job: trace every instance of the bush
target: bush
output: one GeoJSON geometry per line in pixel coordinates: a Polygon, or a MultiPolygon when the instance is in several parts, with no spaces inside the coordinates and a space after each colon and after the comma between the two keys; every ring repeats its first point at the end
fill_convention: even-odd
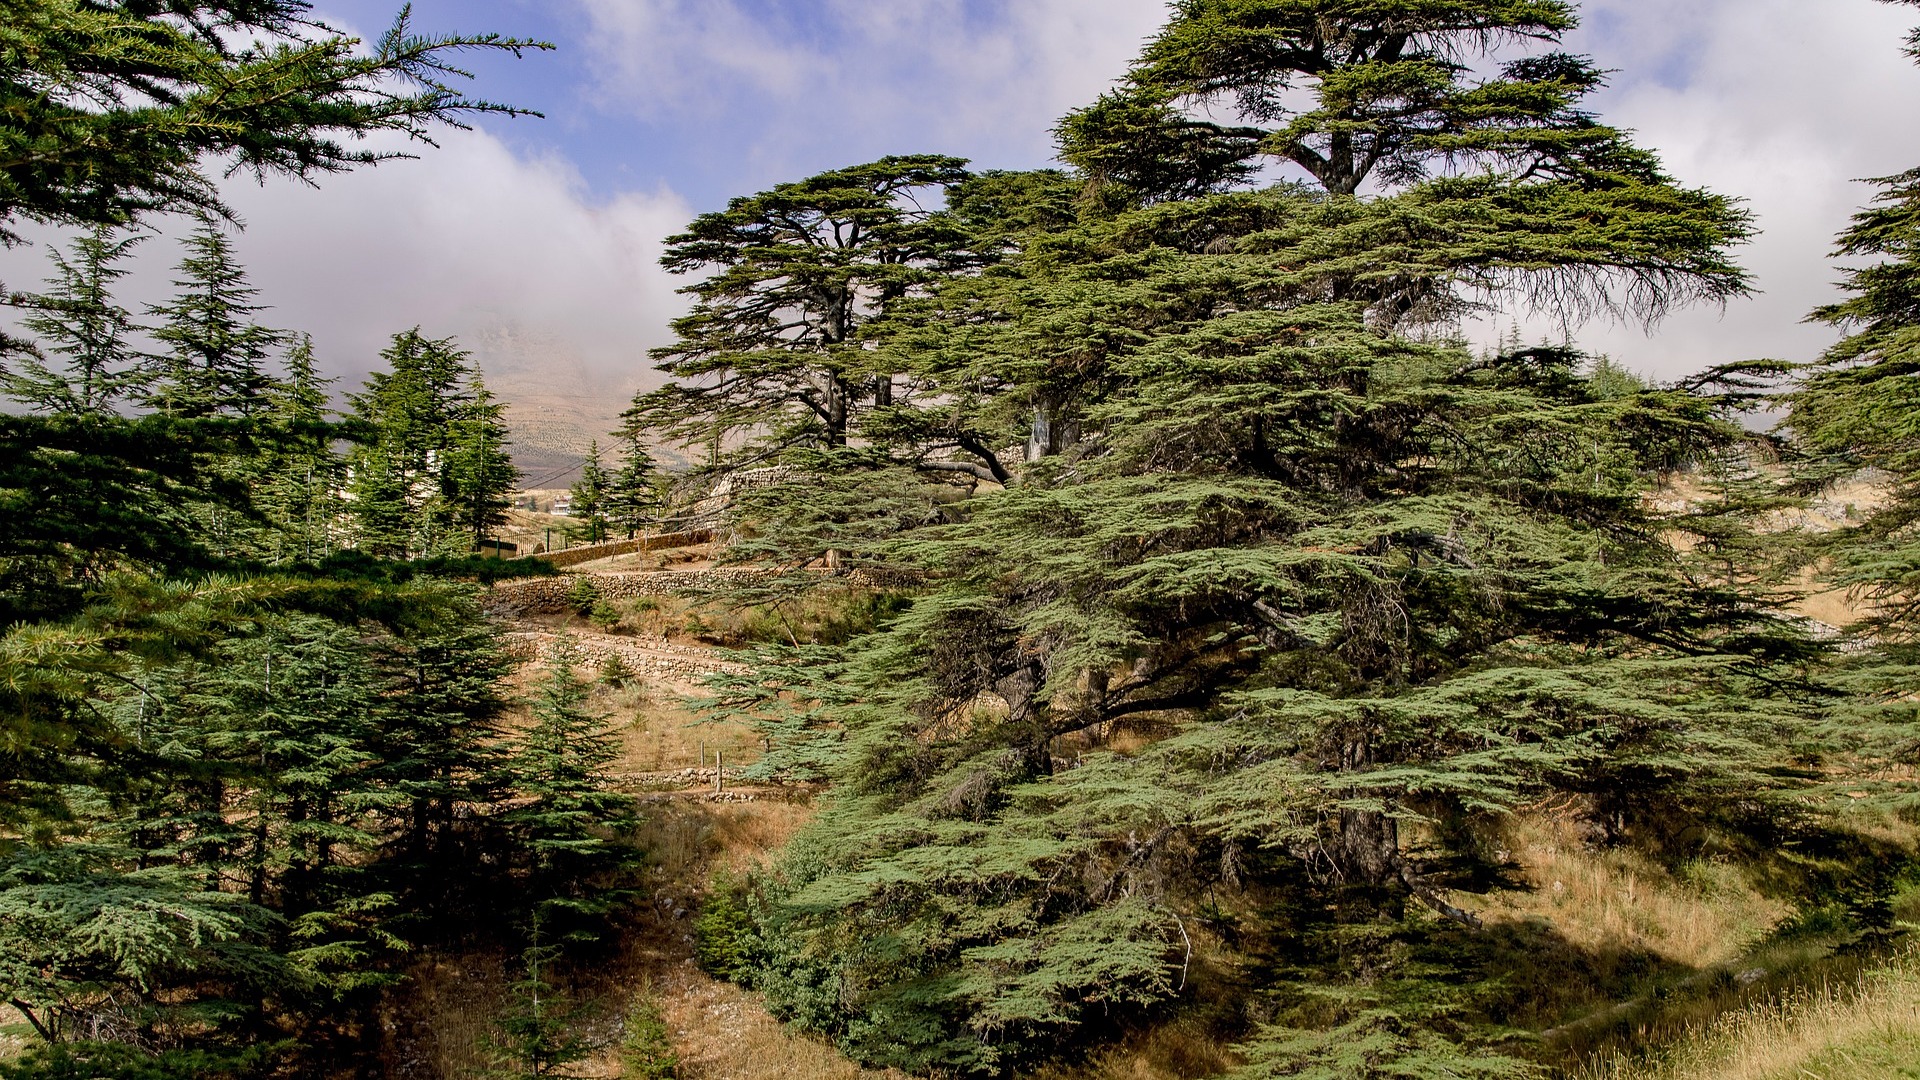
{"type": "Polygon", "coordinates": [[[679,1074],[679,1059],[671,1044],[665,1019],[656,1000],[644,993],[637,1001],[627,1020],[625,1037],[621,1050],[623,1076],[632,1080],[671,1080],[679,1074]]]}
{"type": "Polygon", "coordinates": [[[265,1075],[270,1048],[258,1048],[238,1054],[214,1054],[196,1051],[171,1051],[153,1055],[128,1045],[79,1043],[34,1049],[15,1061],[0,1061],[0,1080],[242,1080],[265,1075]]]}
{"type": "Polygon", "coordinates": [[[755,934],[750,892],[747,883],[723,874],[716,877],[694,926],[696,959],[703,969],[717,978],[744,984],[752,971],[752,945],[755,934]]]}
{"type": "Polygon", "coordinates": [[[602,599],[599,589],[591,577],[581,575],[576,577],[567,594],[568,602],[583,616],[589,615],[602,599]]]}
{"type": "Polygon", "coordinates": [[[623,655],[617,652],[609,652],[600,663],[599,674],[602,681],[613,686],[621,686],[637,674],[627,662],[623,655]]]}
{"type": "Polygon", "coordinates": [[[621,612],[614,606],[603,600],[592,602],[587,616],[590,622],[603,630],[609,630],[620,623],[623,617],[621,612]]]}

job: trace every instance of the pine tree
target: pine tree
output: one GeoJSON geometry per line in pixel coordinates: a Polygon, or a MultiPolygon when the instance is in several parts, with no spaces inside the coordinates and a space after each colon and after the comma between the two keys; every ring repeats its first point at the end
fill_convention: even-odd
{"type": "Polygon", "coordinates": [[[333,381],[319,376],[315,366],[311,336],[299,337],[285,359],[286,375],[271,396],[263,418],[274,433],[262,470],[255,503],[274,529],[263,556],[273,562],[316,562],[335,550],[338,520],[345,509],[340,497],[345,480],[344,464],[334,452],[329,389],[333,381]]]}
{"type": "Polygon", "coordinates": [[[635,822],[632,798],[611,791],[608,768],[618,756],[618,743],[605,718],[588,710],[591,687],[577,676],[570,657],[571,641],[562,636],[548,656],[549,674],[536,690],[531,705],[533,724],[517,737],[506,764],[515,792],[530,801],[507,812],[507,826],[531,859],[529,893],[535,900],[535,918],[562,941],[589,940],[600,928],[594,922],[607,914],[624,894],[613,874],[634,864],[635,853],[619,836],[635,822]]]}
{"type": "Polygon", "coordinates": [[[187,252],[178,268],[173,301],[152,307],[147,314],[157,319],[153,337],[169,350],[159,361],[147,403],[165,415],[189,419],[219,416],[250,418],[262,412],[278,383],[266,369],[268,357],[286,341],[285,334],[259,325],[253,319],[265,308],[253,302],[258,293],[236,260],[231,240],[217,222],[205,218],[184,242],[187,252]]]}
{"type": "Polygon", "coordinates": [[[48,291],[19,301],[30,312],[21,324],[51,353],[65,361],[61,370],[50,368],[39,356],[25,355],[0,367],[0,393],[36,411],[75,417],[104,417],[141,388],[142,372],[130,339],[139,331],[130,312],[112,299],[113,285],[128,273],[120,264],[144,237],[136,235],[117,236],[104,226],[74,241],[69,253],[51,252],[56,275],[47,281],[48,291]]]}
{"type": "Polygon", "coordinates": [[[118,227],[141,215],[155,212],[231,216],[199,163],[208,156],[226,159],[233,170],[307,180],[380,162],[390,153],[346,147],[348,138],[391,131],[425,143],[435,127],[478,113],[516,114],[522,111],[462,95],[448,83],[466,74],[450,63],[452,53],[478,49],[519,53],[552,46],[493,35],[422,36],[414,32],[407,9],[371,49],[313,19],[306,5],[295,0],[236,3],[175,2],[164,9],[28,0],[12,13],[19,47],[0,74],[1,125],[0,242],[18,239],[10,227],[23,219],[70,225],[118,227]]]}
{"type": "Polygon", "coordinates": [[[597,440],[590,442],[589,452],[582,464],[580,478],[570,487],[570,524],[567,531],[571,540],[581,543],[596,543],[607,539],[609,534],[608,502],[611,477],[603,466],[597,440]]]}
{"type": "Polygon", "coordinates": [[[467,553],[502,522],[515,474],[505,450],[504,408],[490,396],[469,358],[451,339],[429,339],[416,328],[397,335],[382,355],[389,369],[371,374],[362,392],[351,397],[355,417],[372,436],[350,454],[352,509],[361,549],[393,558],[467,553]]]}
{"type": "MultiPolygon", "coordinates": [[[[631,539],[652,524],[663,502],[656,478],[656,463],[643,442],[642,434],[636,430],[624,430],[617,434],[623,444],[620,466],[606,478],[603,500],[606,517],[613,533],[631,539]]],[[[574,497],[574,505],[578,507],[578,496],[574,497]]]]}
{"type": "Polygon", "coordinates": [[[925,473],[911,440],[972,431],[1000,463],[956,445],[998,483],[958,497],[869,462],[830,461],[759,500],[756,519],[801,522],[755,542],[847,547],[928,582],[909,609],[845,651],[775,650],[727,707],[763,709],[777,743],[765,768],[827,766],[837,797],[765,883],[749,980],[780,1010],[834,1035],[860,1058],[906,1069],[1002,1074],[1057,1052],[1095,1019],[1139,1014],[1180,994],[1182,936],[1204,906],[1231,894],[1240,924],[1303,963],[1257,981],[1247,1075],[1350,1076],[1358,1049],[1382,1075],[1495,1077],[1527,1071],[1498,1018],[1517,1006],[1456,953],[1449,969],[1431,944],[1470,915],[1449,894],[1497,880],[1476,837],[1504,812],[1553,792],[1581,800],[1611,836],[1635,836],[1781,791],[1774,755],[1807,739],[1800,699],[1784,693],[1816,651],[1748,579],[1728,580],[1698,537],[1722,546],[1743,527],[1727,506],[1660,512],[1647,497],[1662,472],[1739,453],[1747,443],[1719,373],[1670,388],[1633,385],[1567,348],[1520,348],[1481,358],[1448,337],[1448,322],[1490,292],[1542,297],[1569,318],[1739,294],[1746,280],[1725,254],[1747,227],[1725,199],[1673,186],[1650,157],[1575,110],[1594,82],[1583,61],[1518,59],[1480,86],[1453,59],[1514,36],[1563,34],[1572,14],[1561,4],[1345,5],[1195,0],[1149,45],[1126,90],[1064,125],[1068,156],[1086,169],[1095,195],[1081,219],[1012,233],[1012,251],[986,274],[953,276],[868,338],[932,400],[968,409],[887,449],[925,473]],[[1314,182],[1246,191],[1235,169],[1276,148],[1332,162],[1314,182]],[[1178,111],[1212,95],[1286,128],[1215,131],[1178,111]],[[1108,121],[1143,101],[1169,143],[1108,121]],[[1281,121],[1282,87],[1314,88],[1320,108],[1281,121]],[[1435,97],[1419,109],[1379,109],[1421,79],[1435,97]],[[1021,469],[1007,467],[1020,437],[1047,444],[1021,469]],[[1364,164],[1389,190],[1356,198],[1364,164]],[[917,518],[866,512],[920,499],[917,518]],[[1152,739],[1121,753],[1112,741],[1129,728],[1152,739]],[[1447,176],[1450,154],[1487,168],[1447,176]]]}
{"type": "MultiPolygon", "coordinates": [[[[1814,554],[1828,561],[1825,583],[1848,592],[1862,616],[1848,631],[1861,646],[1841,669],[1851,696],[1832,713],[1838,743],[1864,760],[1844,778],[1850,789],[1874,791],[1880,801],[1911,808],[1915,796],[1909,786],[1880,779],[1884,763],[1909,763],[1920,755],[1920,714],[1909,692],[1920,658],[1920,543],[1912,527],[1920,518],[1920,398],[1913,385],[1920,368],[1920,296],[1915,270],[1920,264],[1920,168],[1876,181],[1880,193],[1839,238],[1838,256],[1871,260],[1844,271],[1845,299],[1814,311],[1813,318],[1846,331],[1789,397],[1788,428],[1814,456],[1808,468],[1810,486],[1818,488],[1865,475],[1885,490],[1875,503],[1817,546],[1814,554]]],[[[1920,30],[1909,39],[1908,55],[1920,60],[1920,30]]]]}
{"type": "Polygon", "coordinates": [[[504,419],[506,406],[495,399],[487,389],[477,368],[471,371],[467,400],[454,419],[446,455],[444,498],[451,524],[447,553],[462,555],[469,553],[506,523],[510,494],[519,477],[507,449],[509,434],[504,419]]]}
{"type": "Polygon", "coordinates": [[[536,923],[533,943],[520,954],[521,977],[512,984],[509,1008],[499,1025],[501,1036],[493,1041],[498,1066],[488,1074],[507,1080],[536,1080],[540,1078],[564,1078],[576,1075],[562,1070],[591,1056],[593,1048],[580,1033],[583,1010],[546,976],[559,957],[557,948],[545,942],[536,923]]]}
{"type": "Polygon", "coordinates": [[[500,684],[513,667],[495,627],[480,611],[474,599],[458,585],[428,583],[414,588],[410,598],[416,606],[399,634],[383,645],[375,661],[386,691],[376,714],[373,775],[397,797],[394,811],[401,821],[390,867],[395,893],[415,895],[417,907],[452,895],[482,867],[469,846],[478,838],[461,827],[460,808],[491,803],[501,788],[499,734],[505,707],[500,684]]]}
{"type": "Polygon", "coordinates": [[[733,451],[745,441],[763,453],[794,445],[843,446],[859,409],[892,403],[892,373],[875,370],[856,338],[861,327],[936,277],[952,243],[939,213],[925,209],[966,177],[959,159],[920,156],[891,158],[830,172],[731,202],[725,211],[702,215],[669,242],[662,264],[676,275],[709,270],[711,275],[683,290],[695,298],[694,310],[673,323],[678,341],[653,353],[676,382],[637,397],[627,416],[634,426],[682,443],[733,451]]]}

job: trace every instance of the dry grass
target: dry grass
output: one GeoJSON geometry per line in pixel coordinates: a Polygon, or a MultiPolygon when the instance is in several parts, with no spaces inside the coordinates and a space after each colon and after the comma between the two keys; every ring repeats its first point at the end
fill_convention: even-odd
{"type": "Polygon", "coordinates": [[[484,953],[424,958],[407,971],[402,993],[392,999],[392,1008],[383,1021],[389,1048],[384,1056],[390,1076],[468,1080],[485,1076],[495,1063],[490,1041],[497,1036],[497,1021],[507,1002],[507,977],[502,956],[484,953]]]}
{"type": "Polygon", "coordinates": [[[1576,1080],[1888,1080],[1920,1077],[1920,953],[1912,952],[1844,986],[1823,986],[1814,991],[1756,1005],[1704,1027],[1655,1058],[1615,1058],[1577,1073],[1576,1080]]]}
{"type": "Polygon", "coordinates": [[[1099,1053],[1090,1060],[1079,1064],[1050,1066],[1035,1074],[1032,1080],[1195,1080],[1222,1075],[1240,1062],[1217,1037],[1186,1023],[1174,1022],[1139,1034],[1113,1049],[1099,1053]]]}
{"type": "Polygon", "coordinates": [[[655,993],[681,1063],[681,1080],[905,1080],[900,1073],[867,1070],[854,1065],[829,1045],[792,1033],[767,1014],[757,997],[734,986],[710,979],[685,962],[656,984],[655,993]]]}
{"type": "Polygon", "coordinates": [[[1507,829],[1505,842],[1523,869],[1532,891],[1494,895],[1471,903],[1487,922],[1544,920],[1572,947],[1592,952],[1644,951],[1692,969],[1728,963],[1791,912],[1787,905],[1759,894],[1736,865],[1699,859],[1672,871],[1629,849],[1593,850],[1581,840],[1573,823],[1547,814],[1516,818],[1507,829]]]}

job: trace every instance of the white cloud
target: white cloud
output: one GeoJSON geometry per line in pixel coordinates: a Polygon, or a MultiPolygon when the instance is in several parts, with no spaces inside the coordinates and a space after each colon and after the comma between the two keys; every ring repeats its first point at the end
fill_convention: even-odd
{"type": "MultiPolygon", "coordinates": [[[[604,204],[591,201],[579,176],[562,161],[520,159],[499,140],[481,131],[450,131],[420,157],[322,179],[318,189],[285,181],[228,183],[226,195],[247,226],[235,235],[236,249],[270,311],[262,319],[271,325],[313,333],[324,368],[354,380],[379,364],[377,354],[393,333],[412,327],[484,348],[510,329],[522,348],[543,351],[570,381],[631,387],[649,369],[645,349],[668,339],[666,324],[682,308],[673,280],[656,266],[662,238],[689,220],[691,210],[672,192],[624,194],[604,204]]],[[[123,291],[130,306],[162,299],[178,252],[166,238],[142,246],[136,272],[123,291]]],[[[0,254],[0,278],[14,288],[29,287],[45,274],[44,252],[35,246],[0,254]]],[[[176,235],[181,223],[165,224],[176,235]]]]}
{"type": "Polygon", "coordinates": [[[1759,295],[1718,309],[1678,313],[1648,334],[1637,326],[1591,325],[1577,335],[1580,342],[1642,372],[1670,378],[1720,362],[1757,357],[1811,360],[1835,338],[1831,328],[1801,323],[1810,309],[1834,297],[1833,239],[1872,189],[1855,181],[1920,166],[1920,73],[1899,49],[1915,11],[1866,0],[1691,0],[1657,4],[1635,0],[1600,0],[1586,4],[1587,26],[1573,44],[1619,74],[1596,104],[1605,121],[1637,131],[1638,142],[1656,149],[1679,181],[1745,199],[1761,235],[1735,256],[1752,274],[1759,295]]]}
{"type": "Polygon", "coordinates": [[[1030,167],[1049,159],[1052,123],[1070,109],[1087,103],[1117,78],[1165,16],[1164,0],[1017,0],[987,17],[965,0],[830,0],[788,8],[787,18],[748,9],[738,0],[575,0],[589,20],[592,64],[604,104],[650,118],[702,112],[734,123],[714,137],[746,141],[742,151],[756,172],[778,180],[884,153],[945,152],[974,157],[987,166],[1030,167]]]}

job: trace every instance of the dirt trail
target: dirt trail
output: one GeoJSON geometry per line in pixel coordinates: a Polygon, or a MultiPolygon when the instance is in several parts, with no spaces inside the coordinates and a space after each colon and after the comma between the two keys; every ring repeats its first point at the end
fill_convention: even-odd
{"type": "MultiPolygon", "coordinates": [[[[812,814],[813,789],[806,785],[749,785],[740,780],[731,749],[720,792],[705,754],[721,733],[686,725],[665,700],[642,698],[643,719],[653,755],[675,761],[702,760],[698,767],[620,769],[617,785],[642,799],[642,845],[649,853],[649,870],[638,924],[628,939],[626,954],[607,971],[605,989],[611,1001],[645,996],[657,1003],[680,1061],[679,1080],[906,1080],[899,1074],[861,1069],[825,1043],[793,1033],[769,1015],[758,996],[708,976],[695,964],[693,927],[704,891],[718,869],[741,871],[766,862],[812,814]]],[[[699,694],[702,677],[720,671],[744,672],[711,648],[654,637],[635,637],[573,627],[565,632],[575,664],[597,670],[615,655],[643,686],[670,699],[699,694]]],[[[555,627],[523,616],[514,622],[508,638],[527,658],[545,658],[563,637],[555,627]]],[[[623,1075],[612,1046],[578,1071],[581,1076],[612,1078],[623,1075]]]]}

